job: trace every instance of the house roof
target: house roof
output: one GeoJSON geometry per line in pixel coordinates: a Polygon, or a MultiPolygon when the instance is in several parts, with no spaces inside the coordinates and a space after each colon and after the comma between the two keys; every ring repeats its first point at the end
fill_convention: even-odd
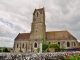
{"type": "Polygon", "coordinates": [[[38,11],[39,11],[41,15],[44,10],[44,8],[39,8],[41,9],[35,9],[33,13],[33,16],[37,10],[38,11]]]}
{"type": "MultiPolygon", "coordinates": [[[[45,35],[46,35],[45,39],[48,40],[77,40],[75,37],[66,30],[64,31],[54,31],[46,32],[45,35]]],[[[15,40],[29,40],[30,34],[31,33],[19,33],[17,37],[16,36],[15,40]]]]}
{"type": "Polygon", "coordinates": [[[16,40],[28,40],[30,36],[30,33],[19,33],[15,39],[16,40]]]}
{"type": "Polygon", "coordinates": [[[46,32],[46,40],[75,40],[76,39],[77,40],[75,37],[66,30],[64,31],[58,31],[46,32]]]}

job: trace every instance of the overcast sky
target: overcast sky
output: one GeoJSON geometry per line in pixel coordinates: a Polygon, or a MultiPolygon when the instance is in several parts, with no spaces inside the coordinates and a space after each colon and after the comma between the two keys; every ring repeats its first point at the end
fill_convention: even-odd
{"type": "Polygon", "coordinates": [[[13,47],[14,40],[17,35],[19,34],[17,33],[30,32],[31,30],[31,24],[33,17],[33,15],[32,15],[35,8],[37,9],[40,8],[44,7],[45,8],[45,12],[46,18],[45,17],[46,25],[46,30],[48,31],[63,30],[67,30],[74,36],[78,39],[79,42],[80,38],[80,0],[0,0],[0,47],[13,47]]]}

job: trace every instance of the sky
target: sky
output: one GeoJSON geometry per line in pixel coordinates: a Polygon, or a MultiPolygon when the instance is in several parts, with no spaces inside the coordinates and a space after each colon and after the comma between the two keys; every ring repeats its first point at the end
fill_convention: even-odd
{"type": "Polygon", "coordinates": [[[46,15],[45,19],[46,23],[45,22],[46,26],[46,31],[57,31],[68,30],[73,36],[77,38],[78,41],[80,41],[80,0],[0,0],[0,47],[13,47],[15,37],[19,34],[17,33],[29,33],[31,30],[31,25],[33,17],[33,13],[35,9],[38,9],[44,7],[45,9],[45,17],[46,15]]]}

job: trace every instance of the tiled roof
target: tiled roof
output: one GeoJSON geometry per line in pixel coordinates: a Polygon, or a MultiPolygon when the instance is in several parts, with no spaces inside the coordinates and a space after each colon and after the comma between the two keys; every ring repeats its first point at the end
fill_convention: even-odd
{"type": "Polygon", "coordinates": [[[30,36],[30,33],[19,33],[15,39],[16,40],[28,40],[30,36]]]}
{"type": "Polygon", "coordinates": [[[74,39],[78,40],[66,30],[64,31],[58,31],[46,32],[46,40],[76,40],[74,39]]]}
{"type": "Polygon", "coordinates": [[[39,11],[41,15],[43,10],[44,12],[44,8],[39,8],[41,9],[35,9],[33,13],[33,16],[37,10],[38,11],[39,11]]]}
{"type": "MultiPolygon", "coordinates": [[[[46,38],[45,36],[46,40],[78,40],[66,30],[64,31],[58,31],[46,32],[46,38]]],[[[31,33],[19,33],[15,39],[16,40],[29,40],[30,34],[31,33]]]]}

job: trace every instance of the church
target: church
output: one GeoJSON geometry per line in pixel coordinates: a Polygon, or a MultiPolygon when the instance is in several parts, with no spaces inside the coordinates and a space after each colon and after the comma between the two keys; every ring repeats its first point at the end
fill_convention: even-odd
{"type": "Polygon", "coordinates": [[[76,38],[66,30],[62,31],[47,31],[49,32],[46,31],[45,18],[45,9],[43,8],[38,8],[40,9],[35,9],[33,13],[33,19],[31,25],[31,29],[30,33],[19,33],[15,39],[14,40],[14,52],[19,52],[19,50],[23,51],[24,52],[37,52],[37,48],[41,47],[40,46],[40,43],[42,43],[42,38],[46,39],[45,40],[45,43],[50,44],[48,43],[54,42],[58,44],[59,44],[60,48],[65,49],[73,49],[78,48],[78,42],[76,38]]]}

